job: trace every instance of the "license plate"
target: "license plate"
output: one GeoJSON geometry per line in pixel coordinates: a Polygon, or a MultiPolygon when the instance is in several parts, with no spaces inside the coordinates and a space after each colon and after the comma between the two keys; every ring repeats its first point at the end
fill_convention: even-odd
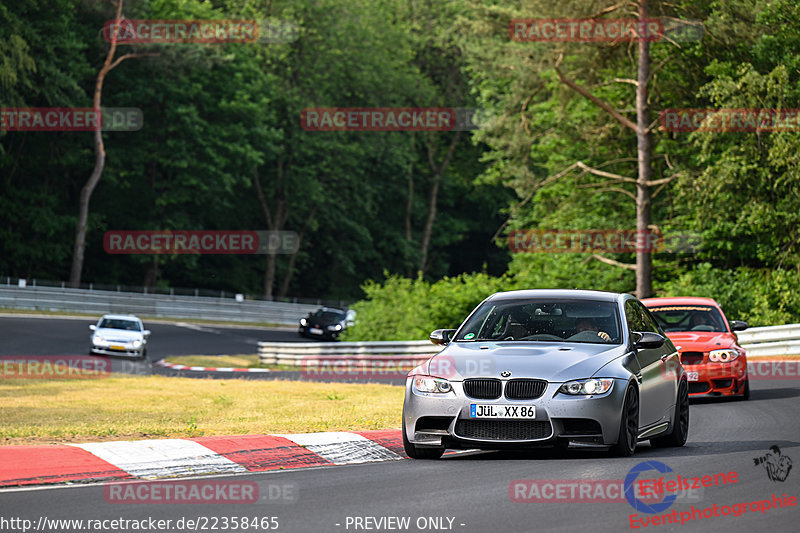
{"type": "Polygon", "coordinates": [[[518,418],[531,419],[535,418],[535,406],[518,405],[474,404],[470,404],[470,418],[518,418]]]}
{"type": "Polygon", "coordinates": [[[312,334],[319,334],[319,335],[323,334],[323,330],[318,328],[310,328],[309,331],[312,334]]]}
{"type": "Polygon", "coordinates": [[[698,372],[696,371],[688,371],[687,373],[687,377],[688,381],[693,382],[695,382],[699,380],[698,372]]]}
{"type": "Polygon", "coordinates": [[[125,351],[125,347],[121,345],[111,345],[108,347],[112,350],[123,351],[125,351]]]}

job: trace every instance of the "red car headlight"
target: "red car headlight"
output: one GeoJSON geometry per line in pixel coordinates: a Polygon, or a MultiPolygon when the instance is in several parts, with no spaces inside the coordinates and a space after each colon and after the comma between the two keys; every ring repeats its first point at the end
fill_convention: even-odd
{"type": "Polygon", "coordinates": [[[717,362],[726,363],[731,362],[735,360],[739,357],[740,353],[734,349],[731,348],[727,349],[713,350],[709,352],[709,360],[712,362],[717,362]]]}

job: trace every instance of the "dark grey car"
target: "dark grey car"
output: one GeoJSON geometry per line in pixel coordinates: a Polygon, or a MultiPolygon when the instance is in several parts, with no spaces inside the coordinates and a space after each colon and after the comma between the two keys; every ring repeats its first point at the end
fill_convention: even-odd
{"type": "Polygon", "coordinates": [[[413,458],[438,458],[446,448],[481,448],[492,449],[546,445],[606,448],[621,456],[633,455],[638,441],[648,440],[655,446],[683,446],[688,436],[689,410],[686,375],[678,358],[678,352],[643,305],[633,295],[581,290],[526,290],[494,294],[482,302],[457,330],[437,330],[430,335],[434,343],[447,346],[438,354],[412,371],[407,379],[403,415],[403,437],[406,453],[413,458]]]}

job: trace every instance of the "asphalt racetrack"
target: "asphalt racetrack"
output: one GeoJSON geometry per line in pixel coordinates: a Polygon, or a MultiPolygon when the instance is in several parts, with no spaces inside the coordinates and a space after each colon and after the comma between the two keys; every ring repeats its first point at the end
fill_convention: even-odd
{"type": "MultiPolygon", "coordinates": [[[[198,325],[176,320],[171,322],[144,322],[145,327],[151,331],[146,361],[125,357],[110,357],[112,372],[141,375],[160,375],[212,379],[248,379],[267,380],[280,379],[301,380],[306,379],[302,371],[285,371],[238,373],[206,371],[179,370],[153,365],[166,357],[177,357],[189,355],[237,355],[258,353],[258,341],[279,342],[317,342],[312,339],[301,337],[293,327],[275,328],[240,326],[198,325]]],[[[90,318],[80,319],[6,315],[0,317],[0,356],[40,356],[89,355],[89,325],[97,322],[90,318]]],[[[405,383],[405,378],[377,376],[368,380],[372,382],[401,385],[405,383]]],[[[319,381],[365,382],[364,378],[341,376],[324,379],[316,377],[310,378],[319,381]]]]}
{"type": "MultiPolygon", "coordinates": [[[[599,451],[571,450],[563,454],[551,449],[505,452],[468,452],[450,455],[436,461],[405,460],[204,477],[197,480],[258,484],[260,496],[256,503],[241,504],[131,503],[121,504],[107,500],[109,485],[93,484],[0,490],[0,531],[23,531],[19,523],[1,522],[12,518],[31,521],[30,531],[279,531],[298,532],[395,531],[528,532],[553,531],[609,532],[630,531],[796,531],[800,510],[800,408],[800,384],[796,376],[782,380],[753,381],[750,401],[705,400],[691,402],[689,440],[682,449],[656,449],[643,442],[632,459],[611,458],[599,451]],[[676,501],[652,515],[636,509],[618,492],[632,469],[650,460],[637,479],[673,479],[736,474],[733,482],[678,493],[676,501]],[[602,496],[615,501],[597,501],[596,494],[570,493],[570,485],[589,480],[605,488],[602,496]],[[51,523],[53,519],[107,520],[101,528],[51,523]],[[154,520],[152,528],[114,526],[113,520],[154,520]],[[643,525],[645,519],[670,515],[677,523],[643,525]],[[782,471],[768,470],[764,458],[781,458],[782,471]],[[649,468],[661,464],[672,471],[662,475],[649,468]],[[258,520],[258,527],[241,527],[243,519],[258,520]],[[794,498],[795,506],[777,507],[777,499],[787,502],[794,498]],[[163,528],[157,527],[158,520],[172,520],[163,528]]],[[[301,340],[294,332],[149,323],[154,336],[148,362],[133,363],[146,367],[164,355],[234,353],[253,353],[257,340],[301,340]]],[[[0,355],[63,355],[87,353],[89,320],[0,318],[0,355]]]]}
{"type": "MultiPolygon", "coordinates": [[[[783,481],[770,479],[764,464],[754,464],[777,444],[783,457],[800,462],[800,432],[797,415],[800,392],[796,380],[754,382],[750,402],[710,401],[692,403],[689,442],[681,449],[654,449],[643,443],[631,459],[609,458],[601,452],[569,451],[564,456],[548,449],[520,452],[468,452],[433,461],[409,460],[206,477],[202,480],[258,483],[260,501],[248,504],[109,503],[107,486],[98,485],[0,490],[0,516],[31,520],[35,526],[41,518],[96,520],[129,519],[173,520],[167,531],[221,531],[226,518],[229,530],[254,531],[258,529],[231,528],[231,518],[276,518],[277,526],[268,530],[294,532],[397,531],[520,532],[565,531],[598,532],[643,531],[797,531],[798,507],[773,508],[760,512],[767,505],[749,503],[783,496],[800,497],[800,468],[791,469],[783,481]],[[654,515],[636,511],[627,501],[575,501],[565,489],[559,501],[512,501],[518,479],[569,483],[578,480],[607,480],[621,484],[633,467],[645,461],[659,461],[684,478],[735,472],[737,481],[687,492],[665,510],[654,515]],[[643,517],[670,515],[674,509],[678,524],[642,526],[643,517]],[[748,503],[748,510],[739,516],[733,516],[734,505],[748,503]],[[680,525],[681,512],[690,517],[694,505],[694,518],[680,525]],[[185,522],[200,519],[190,529],[185,522]],[[707,508],[709,517],[697,518],[707,508]],[[631,515],[638,521],[631,527],[631,515]]],[[[649,480],[661,475],[652,470],[639,474],[649,480]]],[[[541,495],[559,496],[543,489],[541,495]]],[[[53,528],[45,531],[73,531],[53,528]]]]}

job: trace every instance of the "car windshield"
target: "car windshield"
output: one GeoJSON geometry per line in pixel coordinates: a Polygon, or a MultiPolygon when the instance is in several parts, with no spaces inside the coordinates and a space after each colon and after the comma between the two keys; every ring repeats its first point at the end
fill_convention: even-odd
{"type": "Polygon", "coordinates": [[[715,332],[727,332],[722,316],[716,307],[696,305],[671,305],[665,306],[648,307],[651,313],[665,332],[686,332],[690,331],[715,332]]]}
{"type": "Polygon", "coordinates": [[[105,318],[100,321],[99,328],[113,329],[135,331],[141,331],[141,326],[137,321],[120,319],[111,319],[105,318]]]}
{"type": "Polygon", "coordinates": [[[587,300],[527,300],[506,300],[486,302],[478,309],[460,331],[456,341],[528,341],[620,344],[621,338],[617,307],[613,302],[587,300]]]}
{"type": "Polygon", "coordinates": [[[345,319],[345,313],[340,311],[322,310],[318,310],[311,317],[322,322],[337,322],[341,321],[345,319]]]}

